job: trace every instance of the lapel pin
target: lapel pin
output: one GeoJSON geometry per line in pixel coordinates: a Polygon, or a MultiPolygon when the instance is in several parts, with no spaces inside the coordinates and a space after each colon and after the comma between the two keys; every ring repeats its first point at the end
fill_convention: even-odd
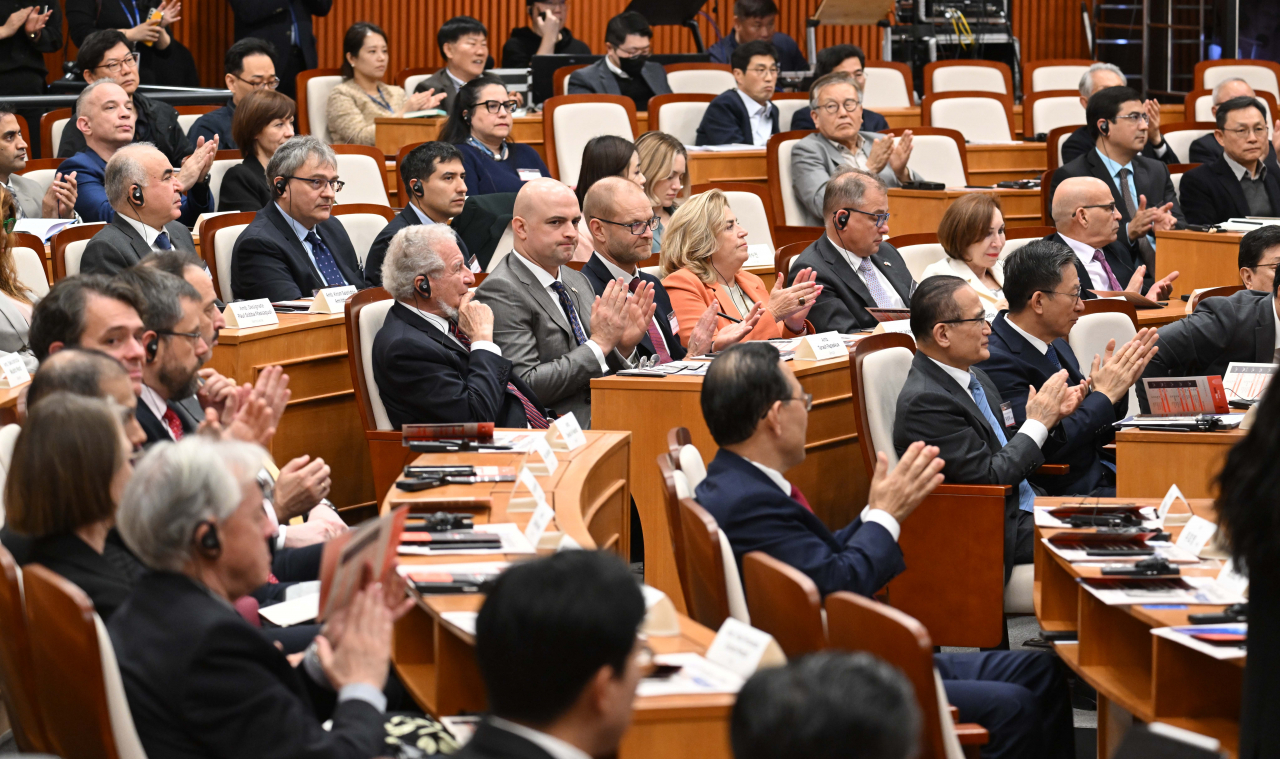
{"type": "Polygon", "coordinates": [[[892,265],[891,262],[886,262],[882,262],[885,267],[889,267],[892,265]]]}

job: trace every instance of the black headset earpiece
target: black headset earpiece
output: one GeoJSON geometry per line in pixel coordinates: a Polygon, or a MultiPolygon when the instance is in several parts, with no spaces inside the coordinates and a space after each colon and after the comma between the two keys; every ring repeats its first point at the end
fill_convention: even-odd
{"type": "Polygon", "coordinates": [[[277,178],[274,184],[274,188],[277,196],[282,196],[286,190],[287,182],[284,178],[277,178]]]}
{"type": "Polygon", "coordinates": [[[843,230],[847,228],[851,215],[850,211],[846,209],[842,209],[833,214],[835,226],[839,230],[843,230]]]}
{"type": "Polygon", "coordinates": [[[425,297],[430,298],[431,296],[431,288],[428,276],[422,275],[421,282],[415,285],[416,290],[425,297]]]}
{"type": "Polygon", "coordinates": [[[131,189],[131,193],[130,197],[131,201],[136,207],[141,208],[145,202],[142,191],[139,186],[134,184],[131,189]]]}
{"type": "Polygon", "coordinates": [[[200,548],[204,551],[215,556],[220,555],[221,548],[220,539],[217,530],[216,524],[211,520],[204,520],[197,526],[197,530],[201,524],[209,527],[200,535],[198,540],[200,548]]]}
{"type": "Polygon", "coordinates": [[[154,362],[158,353],[159,341],[159,335],[153,335],[153,337],[146,343],[145,348],[147,363],[151,363],[154,362]]]}
{"type": "Polygon", "coordinates": [[[419,198],[423,198],[425,193],[424,188],[421,181],[417,179],[410,180],[410,189],[413,195],[419,198]]]}
{"type": "Polygon", "coordinates": [[[1103,120],[1099,125],[1099,131],[1104,135],[1109,135],[1109,123],[1107,120],[1103,120]]]}

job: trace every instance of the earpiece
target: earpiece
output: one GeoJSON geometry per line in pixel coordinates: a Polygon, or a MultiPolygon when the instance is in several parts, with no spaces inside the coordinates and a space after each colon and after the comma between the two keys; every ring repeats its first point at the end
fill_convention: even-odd
{"type": "Polygon", "coordinates": [[[1103,120],[1099,125],[1099,131],[1104,135],[1109,135],[1109,121],[1103,120]]]}
{"type": "Polygon", "coordinates": [[[843,230],[847,228],[851,215],[850,211],[846,209],[842,209],[833,214],[835,225],[838,230],[843,230]]]}
{"type": "Polygon", "coordinates": [[[220,539],[217,530],[216,524],[211,520],[204,520],[197,525],[197,531],[201,525],[207,525],[208,529],[201,534],[198,539],[199,547],[205,552],[215,557],[220,554],[221,548],[220,539]]]}
{"type": "Polygon", "coordinates": [[[131,189],[130,200],[133,205],[139,208],[143,207],[145,202],[142,191],[139,186],[135,184],[131,189]]]}
{"type": "Polygon", "coordinates": [[[288,181],[283,178],[277,178],[274,184],[274,188],[277,196],[282,196],[286,189],[288,181]]]}
{"type": "Polygon", "coordinates": [[[413,194],[414,195],[419,198],[423,198],[425,192],[421,181],[417,179],[410,180],[410,189],[413,194]]]}
{"type": "Polygon", "coordinates": [[[431,296],[431,288],[428,276],[423,275],[420,283],[415,283],[415,289],[425,297],[430,298],[431,296]]]}
{"type": "Polygon", "coordinates": [[[153,337],[146,343],[145,348],[147,363],[151,363],[154,362],[158,353],[159,341],[159,335],[153,335],[153,337]]]}

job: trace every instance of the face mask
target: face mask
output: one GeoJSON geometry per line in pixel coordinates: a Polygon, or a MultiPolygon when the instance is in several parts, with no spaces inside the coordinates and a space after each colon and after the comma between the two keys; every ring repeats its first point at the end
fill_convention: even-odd
{"type": "Polygon", "coordinates": [[[619,57],[619,68],[628,76],[634,78],[639,78],[642,74],[643,69],[645,65],[649,60],[649,56],[636,56],[628,58],[619,57]]]}

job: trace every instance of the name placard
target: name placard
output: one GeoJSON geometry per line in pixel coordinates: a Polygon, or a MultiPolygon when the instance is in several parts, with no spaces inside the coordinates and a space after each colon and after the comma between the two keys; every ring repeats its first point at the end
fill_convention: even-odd
{"type": "Polygon", "coordinates": [[[731,617],[725,619],[704,657],[732,671],[745,679],[750,677],[762,664],[769,664],[776,658],[771,649],[778,649],[776,656],[781,656],[781,651],[771,635],[731,617]]]}
{"type": "Polygon", "coordinates": [[[534,511],[537,507],[547,505],[545,493],[528,467],[523,466],[517,478],[516,485],[507,506],[508,512],[517,512],[534,511]],[[527,495],[519,496],[521,489],[527,492],[527,495]]]}
{"type": "Polygon", "coordinates": [[[1188,503],[1176,484],[1172,484],[1163,499],[1157,512],[1157,517],[1162,526],[1185,524],[1190,517],[1191,511],[1188,503]],[[1181,508],[1175,514],[1172,510],[1176,502],[1181,502],[1181,508]]]}
{"type": "Polygon", "coordinates": [[[552,508],[544,502],[538,505],[525,529],[524,535],[531,545],[536,549],[546,529],[555,515],[552,508]]]}
{"type": "Polygon", "coordinates": [[[227,328],[246,328],[273,325],[280,323],[278,317],[269,299],[263,298],[254,300],[228,303],[223,313],[227,328]]]}
{"type": "Polygon", "coordinates": [[[849,354],[839,332],[831,331],[812,335],[807,335],[802,338],[796,349],[795,358],[805,360],[820,360],[845,357],[849,354]]]}
{"type": "Polygon", "coordinates": [[[31,376],[26,368],[21,356],[15,353],[2,353],[0,357],[0,368],[4,375],[3,381],[5,387],[14,388],[31,381],[31,376]]]}
{"type": "Polygon", "coordinates": [[[308,313],[330,314],[342,312],[345,302],[355,295],[358,291],[356,286],[348,286],[325,288],[318,290],[312,303],[308,313]]]}
{"type": "Polygon", "coordinates": [[[1175,541],[1175,545],[1183,548],[1198,556],[1207,545],[1217,529],[1217,525],[1199,516],[1192,516],[1175,541]]]}
{"type": "Polygon", "coordinates": [[[555,420],[546,435],[546,439],[552,449],[559,450],[571,451],[586,444],[585,436],[573,413],[569,412],[555,420]]]}
{"type": "Polygon", "coordinates": [[[543,476],[552,476],[558,467],[558,459],[545,437],[539,437],[534,439],[531,446],[534,453],[541,459],[541,463],[531,463],[525,465],[543,476]]]}

